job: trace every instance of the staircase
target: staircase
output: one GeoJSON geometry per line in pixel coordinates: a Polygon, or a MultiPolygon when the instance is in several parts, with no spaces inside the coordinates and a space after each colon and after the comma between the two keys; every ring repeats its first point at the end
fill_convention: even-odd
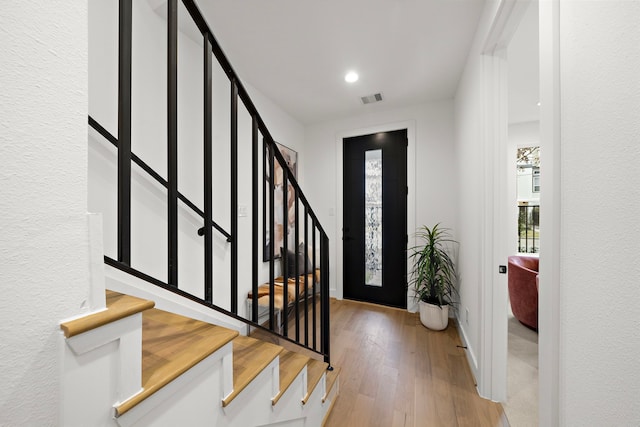
{"type": "Polygon", "coordinates": [[[250,96],[230,64],[194,0],[113,0],[89,4],[90,61],[92,113],[89,117],[89,210],[102,214],[102,224],[96,224],[92,255],[91,299],[81,317],[61,322],[62,391],[60,396],[63,426],[321,426],[336,397],[338,372],[330,367],[329,304],[329,239],[250,96]],[[246,337],[249,330],[265,338],[246,337]]]}
{"type": "Polygon", "coordinates": [[[156,302],[106,290],[106,309],[60,324],[64,335],[63,410],[64,426],[270,426],[319,426],[323,424],[338,394],[338,369],[327,371],[328,364],[277,345],[243,335],[238,331],[155,308],[156,302]]]}

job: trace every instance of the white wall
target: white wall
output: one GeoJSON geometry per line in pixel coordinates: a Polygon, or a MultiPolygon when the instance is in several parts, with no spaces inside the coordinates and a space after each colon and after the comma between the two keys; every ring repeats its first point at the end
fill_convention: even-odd
{"type": "Polygon", "coordinates": [[[413,246],[413,226],[432,225],[441,221],[444,226],[453,228],[453,234],[458,235],[455,228],[457,207],[456,192],[456,177],[454,169],[453,132],[453,105],[451,101],[442,101],[386,111],[375,110],[367,114],[309,126],[305,130],[305,154],[311,161],[306,162],[302,172],[308,197],[330,239],[330,287],[334,295],[342,297],[342,263],[340,247],[342,241],[341,222],[341,174],[342,166],[340,149],[343,137],[361,135],[380,131],[409,127],[408,170],[409,199],[408,203],[409,247],[413,246]]]}
{"type": "MultiPolygon", "coordinates": [[[[265,123],[275,141],[288,147],[298,152],[298,161],[299,171],[304,169],[304,164],[306,160],[304,139],[305,135],[305,129],[303,125],[294,119],[248,82],[243,81],[244,86],[265,123]]],[[[304,191],[304,176],[299,175],[298,182],[302,185],[304,191]]],[[[233,61],[233,52],[229,52],[230,61],[233,61]]]]}
{"type": "Polygon", "coordinates": [[[87,208],[87,145],[86,141],[87,87],[87,2],[45,2],[25,1],[3,9],[0,15],[2,66],[0,70],[0,157],[2,165],[0,172],[1,191],[0,204],[0,268],[3,294],[0,300],[0,369],[3,385],[0,389],[0,425],[59,425],[60,321],[90,310],[89,280],[89,249],[87,208]]]}
{"type": "MultiPolygon", "coordinates": [[[[166,12],[161,8],[154,10],[147,1],[133,2],[132,129],[132,151],[166,179],[167,162],[166,73],[166,12]]],[[[188,19],[181,19],[178,50],[178,185],[180,191],[203,211],[203,172],[202,41],[195,35],[194,24],[188,19]]],[[[132,266],[162,281],[167,281],[167,191],[134,164],[132,172],[132,266]]],[[[117,136],[117,2],[104,0],[90,3],[89,13],[90,115],[117,136]]],[[[213,134],[213,220],[230,233],[230,82],[213,57],[213,134]]],[[[91,211],[104,213],[105,254],[113,258],[117,256],[117,227],[116,150],[94,131],[90,129],[89,160],[89,207],[91,211]]],[[[239,315],[244,311],[244,298],[251,287],[251,223],[251,118],[243,104],[239,101],[238,116],[238,144],[239,166],[238,203],[248,214],[238,219],[239,275],[239,315]]],[[[203,298],[204,268],[203,250],[204,238],[196,234],[204,221],[179,201],[179,235],[178,240],[179,262],[179,288],[203,298]]],[[[304,165],[303,144],[304,132],[302,126],[248,84],[244,84],[275,140],[299,151],[300,163],[304,165]]],[[[214,303],[230,310],[230,245],[222,235],[214,230],[214,303]]],[[[269,265],[261,265],[261,280],[266,280],[269,265]]],[[[179,15],[186,16],[186,12],[179,1],[179,15]]],[[[260,237],[262,232],[262,221],[260,216],[260,237]]]]}
{"type": "Polygon", "coordinates": [[[640,208],[640,181],[637,161],[640,156],[640,25],[640,3],[627,1],[593,2],[566,1],[560,4],[560,66],[561,192],[560,218],[561,230],[560,264],[560,372],[560,425],[596,426],[601,425],[640,425],[640,365],[637,360],[640,343],[640,264],[637,259],[640,246],[640,225],[637,212],[640,208]]]}

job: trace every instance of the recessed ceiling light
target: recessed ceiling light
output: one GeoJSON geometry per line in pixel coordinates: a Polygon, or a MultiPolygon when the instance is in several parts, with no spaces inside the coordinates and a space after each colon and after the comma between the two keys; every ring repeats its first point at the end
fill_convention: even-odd
{"type": "Polygon", "coordinates": [[[350,71],[345,76],[345,81],[349,83],[353,83],[357,81],[359,78],[358,74],[356,72],[350,71]]]}

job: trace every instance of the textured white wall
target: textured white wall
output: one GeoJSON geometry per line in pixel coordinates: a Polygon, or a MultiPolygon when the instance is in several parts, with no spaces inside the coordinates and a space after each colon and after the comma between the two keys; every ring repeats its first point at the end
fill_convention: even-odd
{"type": "Polygon", "coordinates": [[[3,8],[0,14],[0,89],[0,157],[2,165],[0,169],[0,268],[3,294],[0,300],[0,375],[2,379],[0,390],[0,426],[57,425],[59,417],[59,321],[89,309],[89,267],[86,207],[87,175],[87,2],[24,1],[3,8]]]}
{"type": "Polygon", "coordinates": [[[343,165],[336,163],[336,140],[342,134],[364,129],[371,129],[393,123],[406,122],[415,123],[415,158],[408,157],[409,168],[415,167],[415,182],[408,182],[410,190],[415,189],[415,212],[408,212],[409,220],[414,214],[416,226],[442,222],[445,226],[453,228],[453,233],[458,234],[455,228],[456,214],[456,176],[454,170],[453,123],[453,104],[450,100],[384,111],[376,110],[359,116],[308,126],[305,131],[305,153],[308,159],[303,172],[305,179],[307,195],[330,239],[330,257],[331,269],[330,286],[333,291],[338,291],[343,278],[337,277],[342,261],[338,255],[337,245],[341,245],[342,232],[339,228],[337,190],[337,176],[343,165]]]}
{"type": "Polygon", "coordinates": [[[561,187],[562,203],[560,209],[562,232],[560,271],[560,406],[561,426],[640,425],[640,365],[637,360],[640,346],[640,267],[637,257],[640,247],[640,223],[637,218],[640,207],[640,183],[638,163],[640,154],[640,1],[585,2],[561,1],[560,18],[561,160],[562,176],[561,187]]]}

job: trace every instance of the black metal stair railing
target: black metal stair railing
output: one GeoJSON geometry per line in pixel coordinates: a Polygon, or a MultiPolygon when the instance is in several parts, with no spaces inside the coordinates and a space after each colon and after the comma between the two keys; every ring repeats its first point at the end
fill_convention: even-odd
{"type": "Polygon", "coordinates": [[[177,72],[178,29],[178,0],[167,0],[167,180],[131,151],[132,105],[132,0],[119,0],[118,83],[118,137],[114,136],[90,116],[89,125],[117,148],[118,179],[117,234],[117,259],[105,256],[105,263],[175,293],[250,324],[254,327],[276,333],[284,339],[305,347],[323,356],[326,362],[330,364],[329,310],[329,239],[252,101],[217,42],[193,0],[181,0],[203,37],[203,93],[204,127],[203,131],[204,205],[202,210],[178,191],[177,72]],[[132,161],[167,190],[167,258],[168,271],[166,283],[131,266],[131,177],[132,161]],[[230,103],[230,195],[230,231],[226,230],[213,220],[212,173],[212,82],[213,56],[229,79],[231,96],[230,103]],[[238,272],[238,104],[240,100],[251,116],[252,222],[251,298],[242,295],[243,301],[250,301],[249,320],[239,316],[238,272]],[[178,200],[199,216],[203,222],[198,234],[204,237],[204,299],[181,290],[178,274],[178,200]],[[276,244],[269,245],[268,305],[261,310],[267,313],[268,322],[260,322],[259,273],[261,250],[259,231],[259,206],[260,186],[263,200],[263,230],[269,229],[269,242],[275,242],[276,216],[274,199],[278,190],[283,195],[282,306],[276,306],[276,244]],[[213,293],[213,231],[225,237],[230,246],[230,310],[223,309],[213,293]],[[294,269],[296,274],[289,277],[289,239],[295,246],[294,269]],[[294,200],[294,219],[292,227],[287,226],[290,214],[287,201],[290,195],[294,200]],[[267,177],[259,176],[259,154],[263,155],[263,171],[268,171],[267,177]],[[282,169],[282,182],[277,184],[274,174],[277,165],[282,169]],[[288,295],[290,278],[294,283],[294,299],[288,295]],[[302,254],[297,253],[302,242],[305,246],[302,254]],[[263,137],[262,149],[259,142],[260,133],[263,137]],[[311,286],[306,282],[312,275],[311,286]],[[315,282],[319,270],[319,283],[315,282]],[[304,265],[299,264],[302,256],[304,265]]]}

